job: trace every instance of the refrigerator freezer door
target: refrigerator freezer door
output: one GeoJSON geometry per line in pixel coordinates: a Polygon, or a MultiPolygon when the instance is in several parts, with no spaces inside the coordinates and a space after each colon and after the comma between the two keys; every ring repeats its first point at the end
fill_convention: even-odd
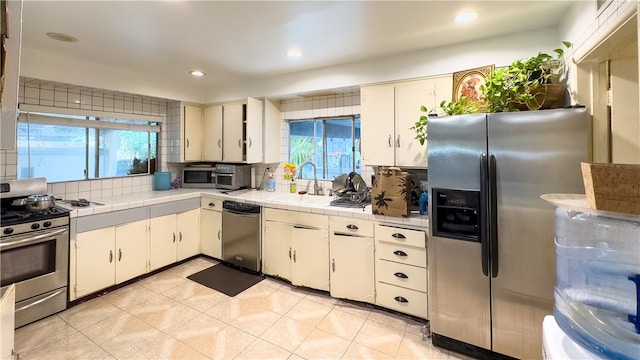
{"type": "MultiPolygon", "coordinates": [[[[429,315],[432,332],[487,349],[491,349],[490,279],[483,274],[481,243],[433,236],[433,226],[428,245],[429,289],[429,315]]],[[[478,114],[462,116],[435,118],[429,119],[429,142],[428,153],[430,194],[435,194],[433,188],[480,191],[480,157],[487,152],[486,115],[478,114]]],[[[429,196],[430,223],[434,224],[433,216],[436,196],[429,196]]]]}
{"type": "Polygon", "coordinates": [[[497,234],[499,269],[492,279],[492,321],[493,351],[519,358],[539,358],[542,345],[542,324],[544,316],[553,313],[553,290],[555,283],[554,216],[554,208],[539,197],[546,193],[582,193],[583,189],[580,162],[587,160],[587,139],[588,117],[585,109],[563,109],[510,113],[489,114],[488,122],[488,153],[495,156],[497,216],[497,234]]]}

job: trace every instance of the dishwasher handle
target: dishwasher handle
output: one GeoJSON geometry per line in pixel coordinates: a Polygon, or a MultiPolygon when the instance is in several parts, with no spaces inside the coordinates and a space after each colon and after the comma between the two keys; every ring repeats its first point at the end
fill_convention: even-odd
{"type": "Polygon", "coordinates": [[[239,212],[227,209],[223,209],[223,213],[224,212],[239,216],[254,218],[258,217],[261,215],[258,213],[251,213],[239,212]]]}

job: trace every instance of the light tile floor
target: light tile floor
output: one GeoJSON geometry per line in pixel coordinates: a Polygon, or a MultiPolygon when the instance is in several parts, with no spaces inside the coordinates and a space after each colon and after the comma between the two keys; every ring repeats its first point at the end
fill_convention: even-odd
{"type": "Polygon", "coordinates": [[[15,336],[15,347],[22,359],[368,359],[470,359],[461,355],[432,346],[430,340],[423,341],[420,332],[423,323],[380,309],[332,298],[328,294],[294,287],[283,281],[267,278],[233,298],[191,281],[185,277],[218,263],[212,259],[200,257],[81,304],[17,330],[15,336]]]}

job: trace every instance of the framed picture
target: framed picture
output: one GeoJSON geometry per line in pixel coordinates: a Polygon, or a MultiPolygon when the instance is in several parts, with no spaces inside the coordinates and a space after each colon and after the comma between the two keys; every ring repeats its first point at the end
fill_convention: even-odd
{"type": "Polygon", "coordinates": [[[453,73],[453,101],[458,101],[462,96],[466,97],[468,101],[481,102],[482,98],[480,90],[480,86],[486,82],[486,79],[492,75],[495,67],[495,65],[489,65],[491,66],[486,66],[453,73]]]}

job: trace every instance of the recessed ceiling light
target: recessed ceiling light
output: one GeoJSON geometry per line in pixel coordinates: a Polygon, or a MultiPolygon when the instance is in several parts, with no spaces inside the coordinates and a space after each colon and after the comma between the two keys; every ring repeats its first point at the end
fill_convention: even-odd
{"type": "Polygon", "coordinates": [[[75,42],[79,41],[75,37],[68,35],[60,33],[56,33],[50,32],[51,33],[46,33],[47,36],[52,39],[64,42],[75,42]]]}
{"type": "Polygon", "coordinates": [[[288,57],[295,58],[301,57],[303,54],[301,50],[296,48],[292,48],[287,51],[286,54],[288,57]]]}
{"type": "Polygon", "coordinates": [[[467,24],[473,22],[477,19],[478,15],[477,13],[471,12],[466,12],[458,14],[454,19],[455,24],[467,24]]]}
{"type": "Polygon", "coordinates": [[[201,77],[205,75],[205,73],[201,71],[197,70],[192,70],[194,71],[190,71],[190,74],[193,76],[197,77],[201,77]]]}

